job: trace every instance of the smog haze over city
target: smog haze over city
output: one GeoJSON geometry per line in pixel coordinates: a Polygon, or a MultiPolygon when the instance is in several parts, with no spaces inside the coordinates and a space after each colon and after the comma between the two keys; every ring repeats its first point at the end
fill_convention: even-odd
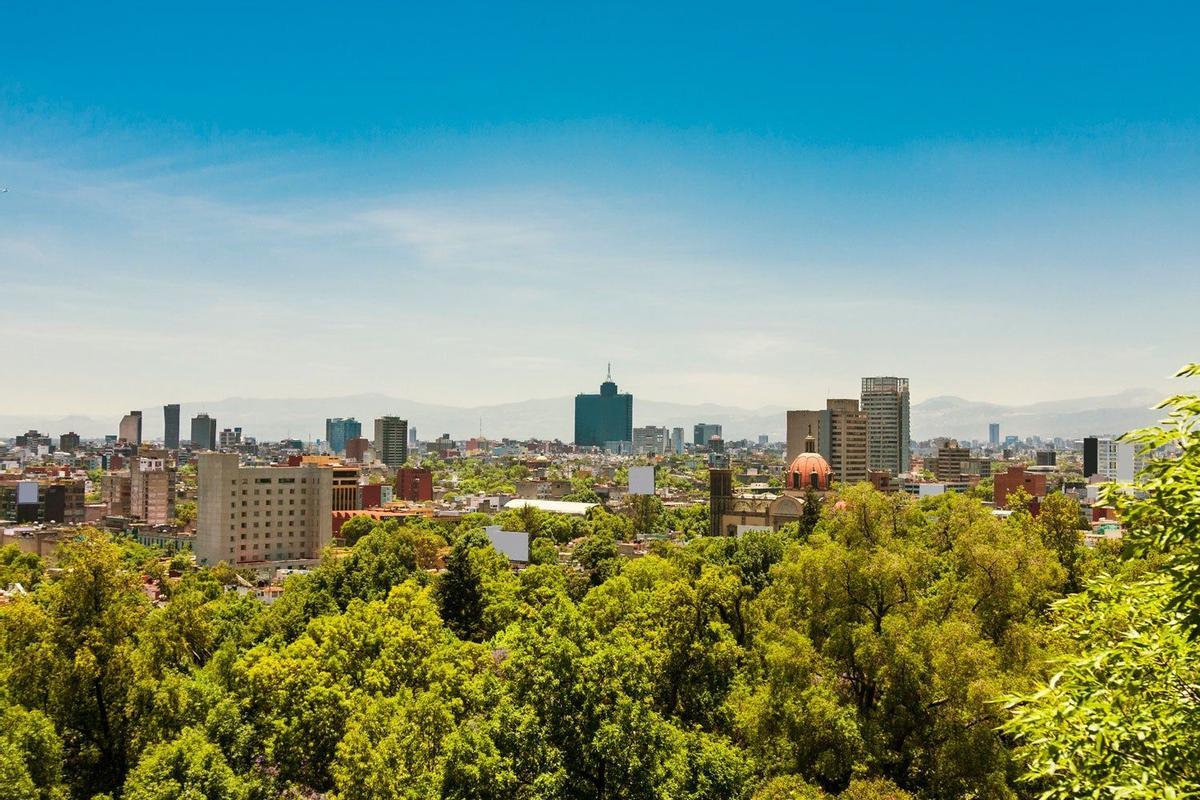
{"type": "Polygon", "coordinates": [[[1186,6],[1108,15],[1087,4],[858,4],[851,9],[802,6],[476,4],[332,9],[303,4],[214,4],[188,9],[137,3],[71,7],[31,4],[6,10],[0,97],[0,281],[11,304],[0,414],[110,415],[127,407],[231,398],[319,398],[368,393],[462,407],[566,396],[595,387],[611,361],[620,384],[654,400],[757,408],[808,405],[855,390],[861,374],[908,374],[917,400],[945,395],[1009,405],[1169,389],[1166,381],[1199,340],[1200,82],[1190,40],[1196,11],[1186,6]]]}

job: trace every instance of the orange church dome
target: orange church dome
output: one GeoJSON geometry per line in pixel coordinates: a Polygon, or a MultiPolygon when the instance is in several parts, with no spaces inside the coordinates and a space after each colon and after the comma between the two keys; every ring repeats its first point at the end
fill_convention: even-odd
{"type": "Polygon", "coordinates": [[[787,489],[802,490],[811,488],[817,491],[828,491],[832,478],[832,469],[826,460],[820,454],[813,452],[805,452],[800,454],[794,459],[789,468],[787,484],[787,489]]]}

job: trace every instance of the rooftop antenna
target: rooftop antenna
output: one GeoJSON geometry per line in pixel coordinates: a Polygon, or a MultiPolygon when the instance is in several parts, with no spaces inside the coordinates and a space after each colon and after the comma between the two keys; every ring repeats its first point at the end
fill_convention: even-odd
{"type": "Polygon", "coordinates": [[[611,382],[611,362],[608,362],[607,367],[607,375],[606,380],[610,382],[611,382]]]}

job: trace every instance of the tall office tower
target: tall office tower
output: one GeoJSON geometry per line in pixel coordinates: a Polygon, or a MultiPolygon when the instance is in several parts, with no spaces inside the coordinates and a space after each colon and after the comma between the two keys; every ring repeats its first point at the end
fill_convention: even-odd
{"type": "Polygon", "coordinates": [[[681,427],[676,427],[672,429],[671,437],[672,451],[677,455],[681,455],[684,451],[684,429],[681,427]]]}
{"type": "Polygon", "coordinates": [[[163,406],[164,414],[164,447],[170,450],[177,450],[179,446],[180,422],[180,406],[177,404],[169,404],[163,406]]]}
{"type": "Polygon", "coordinates": [[[854,484],[868,480],[868,416],[859,407],[859,401],[853,398],[843,399],[827,399],[827,407],[822,410],[795,410],[787,412],[787,450],[786,459],[789,464],[804,451],[807,438],[812,436],[816,444],[816,452],[823,456],[832,469],[834,480],[848,484],[854,484]]]}
{"type": "Polygon", "coordinates": [[[374,446],[377,458],[392,469],[397,469],[405,463],[408,454],[407,435],[408,424],[406,420],[393,416],[385,416],[376,419],[374,423],[374,446]]]}
{"type": "Polygon", "coordinates": [[[168,525],[175,519],[176,471],[167,461],[168,450],[142,447],[130,463],[130,516],[153,525],[168,525]]]}
{"type": "Polygon", "coordinates": [[[142,412],[135,410],[130,412],[122,418],[119,427],[118,439],[135,446],[140,446],[142,435],[142,412]]]}
{"type": "Polygon", "coordinates": [[[333,454],[345,454],[347,441],[361,436],[361,423],[354,418],[326,418],[326,442],[333,454]]]}
{"type": "Polygon", "coordinates": [[[574,444],[583,447],[603,447],[610,442],[632,442],[633,432],[633,395],[628,393],[618,393],[617,384],[611,380],[611,365],[606,380],[601,384],[599,394],[578,394],[575,399],[575,421],[574,444]]]}
{"type": "Polygon", "coordinates": [[[861,406],[868,419],[868,467],[873,470],[886,470],[893,475],[907,473],[910,468],[910,416],[909,383],[907,378],[882,376],[862,378],[861,406]]]}
{"type": "Polygon", "coordinates": [[[418,443],[417,434],[417,430],[414,425],[414,427],[409,428],[408,437],[408,442],[410,449],[415,449],[418,443]]]}
{"type": "Polygon", "coordinates": [[[240,467],[238,454],[202,453],[197,458],[198,506],[195,552],[199,565],[211,566],[221,561],[234,565],[247,563],[319,558],[323,549],[332,541],[332,468],[318,463],[303,463],[295,467],[240,467]]]}
{"type": "Polygon", "coordinates": [[[707,446],[713,437],[722,437],[722,426],[719,424],[703,423],[703,422],[695,425],[693,429],[693,444],[697,446],[707,446]]]}
{"type": "Polygon", "coordinates": [[[81,442],[80,436],[74,432],[68,432],[60,436],[59,443],[59,450],[64,452],[71,453],[79,449],[81,442]]]}
{"type": "Polygon", "coordinates": [[[195,449],[217,450],[217,421],[206,413],[200,413],[191,420],[191,445],[195,449]]]}
{"type": "Polygon", "coordinates": [[[651,454],[658,455],[667,452],[670,440],[667,427],[647,426],[633,429],[633,453],[638,454],[651,454]]]}
{"type": "Polygon", "coordinates": [[[998,448],[1000,444],[1000,423],[989,423],[989,445],[993,448],[998,448]]]}

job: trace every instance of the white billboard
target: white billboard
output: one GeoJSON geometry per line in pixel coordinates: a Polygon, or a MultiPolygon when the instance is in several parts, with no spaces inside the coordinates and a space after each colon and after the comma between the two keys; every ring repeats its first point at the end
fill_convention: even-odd
{"type": "Polygon", "coordinates": [[[36,505],[38,502],[38,483],[35,481],[20,481],[17,485],[17,503],[20,505],[31,504],[36,505]]]}
{"type": "Polygon", "coordinates": [[[655,495],[655,466],[635,466],[629,468],[628,473],[629,486],[628,495],[655,495]]]}
{"type": "Polygon", "coordinates": [[[500,526],[486,526],[485,532],[493,547],[500,553],[512,561],[523,563],[528,563],[530,554],[530,534],[523,532],[504,531],[500,526]]]}

